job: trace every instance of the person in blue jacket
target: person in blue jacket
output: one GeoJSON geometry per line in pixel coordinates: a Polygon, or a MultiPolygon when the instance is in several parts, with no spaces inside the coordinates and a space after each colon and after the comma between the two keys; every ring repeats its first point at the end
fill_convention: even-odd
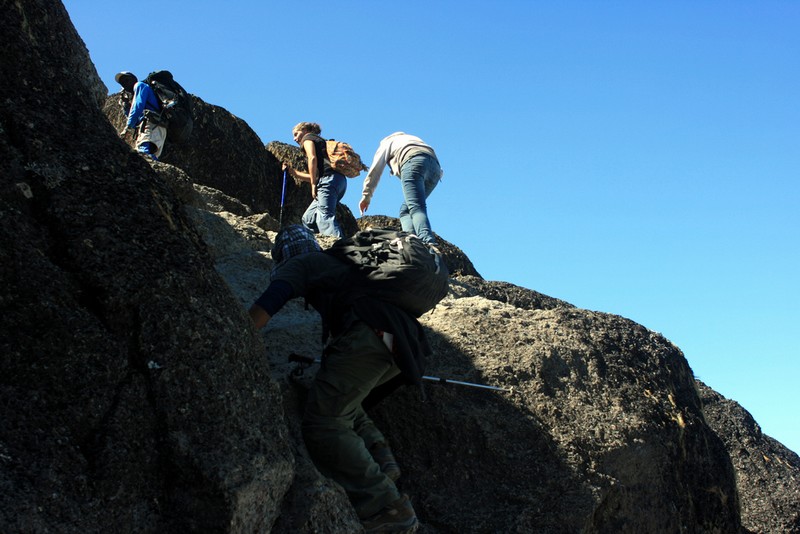
{"type": "Polygon", "coordinates": [[[161,116],[161,103],[153,90],[148,84],[139,81],[133,73],[126,71],[115,74],[115,80],[122,86],[123,90],[121,101],[126,118],[126,123],[119,133],[124,139],[131,132],[138,128],[138,134],[136,140],[136,147],[139,152],[157,160],[161,155],[167,134],[167,130],[161,116]]]}

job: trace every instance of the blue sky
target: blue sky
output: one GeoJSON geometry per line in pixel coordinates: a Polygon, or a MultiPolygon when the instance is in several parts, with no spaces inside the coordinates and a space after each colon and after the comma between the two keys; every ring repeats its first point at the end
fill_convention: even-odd
{"type": "MultiPolygon", "coordinates": [[[[187,90],[245,120],[264,141],[292,142],[291,127],[302,120],[321,123],[322,135],[348,141],[369,162],[381,137],[398,130],[418,135],[435,147],[446,174],[428,202],[434,231],[466,252],[484,278],[512,282],[589,309],[625,316],[664,335],[682,349],[697,377],[750,411],[766,433],[800,452],[800,327],[800,208],[800,3],[791,1],[727,2],[653,1],[449,1],[236,2],[67,0],[65,5],[109,91],[117,92],[113,73],[128,69],[142,77],[152,70],[169,69],[187,90]]],[[[369,212],[396,216],[402,197],[397,179],[385,173],[369,212]]],[[[357,214],[361,180],[350,180],[344,202],[357,214]]]]}

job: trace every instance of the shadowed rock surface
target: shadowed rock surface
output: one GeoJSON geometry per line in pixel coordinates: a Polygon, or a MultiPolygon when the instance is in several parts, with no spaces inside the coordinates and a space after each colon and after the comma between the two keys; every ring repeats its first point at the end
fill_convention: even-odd
{"type": "MultiPolygon", "coordinates": [[[[280,164],[290,154],[292,163],[300,169],[305,169],[306,165],[297,147],[278,142],[269,143],[266,151],[256,133],[242,120],[220,107],[209,104],[192,94],[194,126],[189,142],[175,145],[168,140],[160,161],[176,166],[192,177],[195,184],[212,188],[244,205],[242,209],[259,212],[268,212],[281,219],[284,225],[299,223],[302,215],[311,201],[310,188],[307,183],[298,182],[288,176],[284,179],[280,164]],[[281,159],[275,157],[273,153],[280,155],[281,159]]],[[[104,98],[103,111],[118,132],[124,124],[124,117],[120,110],[118,92],[104,98]]],[[[340,203],[337,207],[337,215],[345,235],[351,235],[357,231],[355,219],[348,207],[340,203]]],[[[132,147],[135,141],[130,135],[127,140],[132,147]]],[[[348,185],[355,184],[358,180],[352,180],[348,185]]]]}
{"type": "Polygon", "coordinates": [[[780,532],[800,533],[800,459],[798,455],[762,432],[759,426],[749,413],[736,402],[725,398],[698,380],[698,385],[707,422],[723,440],[731,458],[735,470],[742,506],[742,525],[751,532],[775,533],[780,532]]]}
{"type": "Polygon", "coordinates": [[[3,55],[0,94],[0,266],[2,330],[0,334],[0,532],[109,532],[268,531],[293,480],[293,460],[279,393],[270,380],[262,347],[248,326],[246,314],[215,270],[207,249],[172,188],[118,138],[93,96],[99,80],[60,3],[29,0],[8,5],[2,14],[3,55]]]}
{"type": "MultiPolygon", "coordinates": [[[[194,127],[189,141],[184,144],[166,143],[161,161],[174,165],[191,176],[195,183],[216,189],[238,200],[257,212],[278,212],[280,205],[282,182],[279,162],[267,152],[261,149],[262,143],[254,131],[243,121],[222,108],[206,103],[193,94],[193,111],[194,127]]],[[[124,117],[118,102],[120,93],[115,93],[105,98],[104,112],[117,131],[124,125],[124,117]]],[[[141,80],[148,73],[137,73],[141,80]]],[[[135,140],[130,135],[128,140],[132,146],[135,140]]]]}
{"type": "MultiPolygon", "coordinates": [[[[5,45],[0,92],[0,281],[2,285],[0,349],[0,532],[305,532],[356,533],[361,527],[340,486],[318,474],[304,447],[298,426],[313,367],[298,377],[288,359],[292,353],[317,356],[321,351],[319,316],[298,300],[289,303],[261,334],[254,334],[245,310],[268,283],[280,188],[264,193],[268,207],[252,202],[263,183],[280,184],[279,166],[257,140],[249,142],[246,123],[197,99],[202,117],[195,125],[198,145],[185,148],[188,160],[150,164],[121,141],[101,109],[100,80],[60,3],[26,0],[7,6],[0,27],[5,45]],[[226,164],[237,171],[212,178],[216,155],[199,147],[228,151],[228,143],[242,146],[226,164]],[[64,100],[72,102],[71,114],[62,113],[64,100]]],[[[391,441],[404,473],[398,486],[411,495],[424,533],[501,532],[797,532],[799,457],[765,435],[742,408],[696,382],[682,352],[662,336],[625,318],[586,310],[513,284],[483,280],[461,250],[444,251],[454,273],[451,294],[421,319],[436,351],[425,374],[476,383],[513,387],[513,393],[426,382],[424,402],[417,388],[402,388],[371,411],[391,441]]],[[[309,198],[299,187],[283,213],[302,214],[309,198]]]]}

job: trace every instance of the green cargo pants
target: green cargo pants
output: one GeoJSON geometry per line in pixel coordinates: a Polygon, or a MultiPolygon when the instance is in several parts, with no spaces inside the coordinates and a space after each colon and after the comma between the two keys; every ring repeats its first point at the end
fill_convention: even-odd
{"type": "Polygon", "coordinates": [[[303,435],[306,446],[315,464],[321,473],[339,483],[346,491],[358,515],[363,519],[376,513],[400,496],[394,482],[382,472],[368,450],[374,442],[386,440],[363,410],[362,402],[372,389],[400,373],[391,353],[376,332],[361,321],[357,321],[345,332],[331,342],[310,391],[302,424],[303,435]]]}

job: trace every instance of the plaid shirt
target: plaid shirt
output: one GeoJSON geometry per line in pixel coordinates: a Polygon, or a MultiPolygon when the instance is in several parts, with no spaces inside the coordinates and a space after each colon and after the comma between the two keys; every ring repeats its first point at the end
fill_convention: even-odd
{"type": "Polygon", "coordinates": [[[317,251],[321,250],[312,232],[308,229],[301,225],[289,225],[282,229],[277,236],[271,254],[276,266],[292,257],[306,252],[317,251]]]}

